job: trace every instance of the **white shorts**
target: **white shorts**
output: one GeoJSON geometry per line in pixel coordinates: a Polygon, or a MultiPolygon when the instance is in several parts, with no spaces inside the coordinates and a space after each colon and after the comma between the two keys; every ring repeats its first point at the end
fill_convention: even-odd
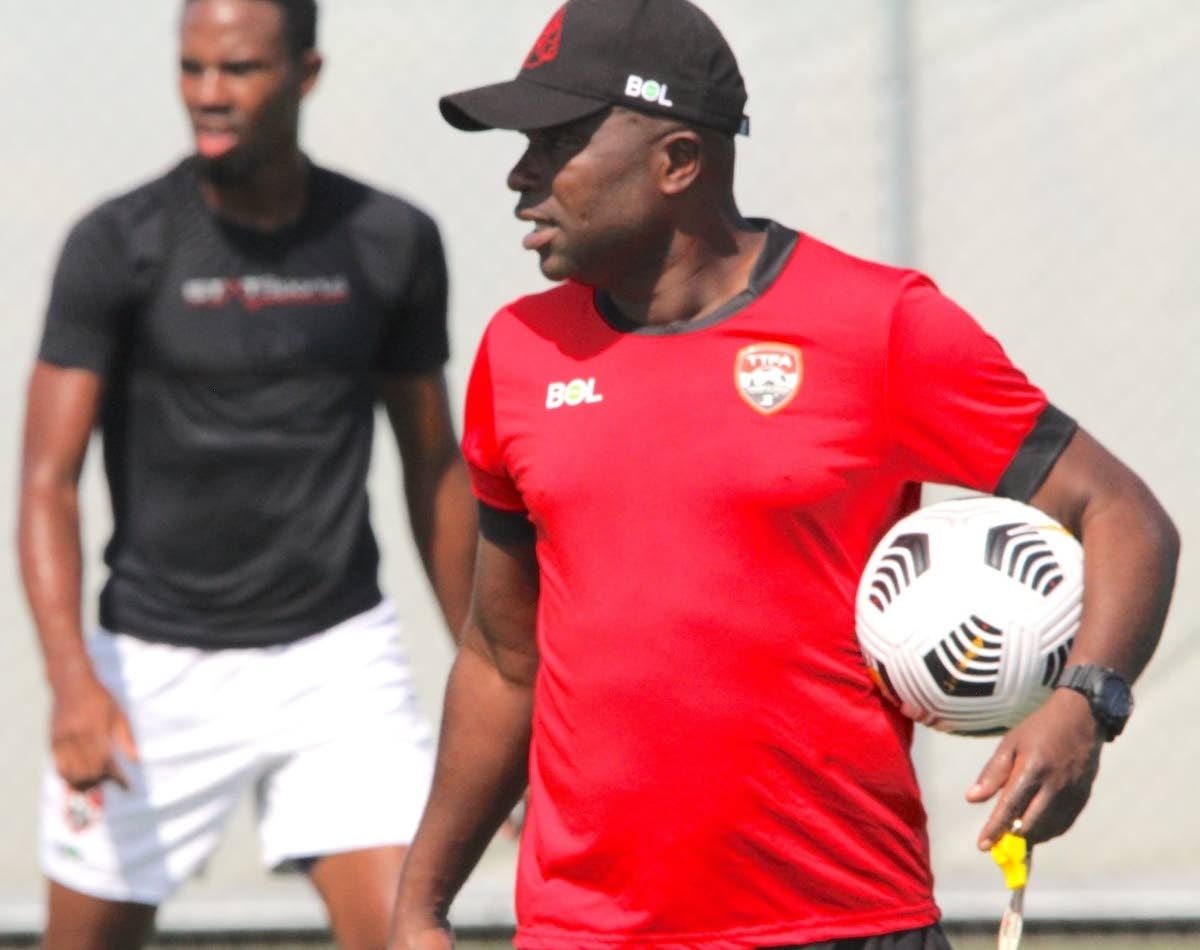
{"type": "Polygon", "coordinates": [[[327,854],[409,842],[419,821],[432,775],[432,729],[417,707],[404,649],[391,604],[385,603],[326,631],[283,646],[210,651],[148,642],[99,630],[87,642],[97,674],[128,714],[141,760],[121,763],[131,784],[126,792],[110,781],[86,794],[72,792],[49,764],[43,783],[40,857],[45,875],[75,891],[110,900],[159,904],[206,863],[244,792],[254,790],[263,862],[269,867],[327,854]]]}

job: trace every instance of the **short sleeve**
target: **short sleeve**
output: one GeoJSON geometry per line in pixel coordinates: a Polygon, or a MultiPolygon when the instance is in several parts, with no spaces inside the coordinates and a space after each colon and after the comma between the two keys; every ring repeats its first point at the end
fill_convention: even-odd
{"type": "Polygon", "coordinates": [[[479,346],[469,379],[466,397],[463,443],[463,453],[467,463],[474,492],[480,501],[491,508],[506,512],[524,513],[526,509],[521,495],[511,477],[500,450],[500,441],[496,428],[496,411],[489,350],[489,338],[486,333],[479,346]]]}
{"type": "MultiPolygon", "coordinates": [[[[393,374],[433,372],[440,369],[449,357],[447,317],[448,278],[442,243],[437,226],[429,216],[414,210],[412,230],[408,247],[408,277],[397,300],[384,312],[387,323],[379,366],[382,372],[393,374]]],[[[391,266],[399,266],[399,262],[393,261],[391,266]]]]}
{"type": "Polygon", "coordinates": [[[969,314],[942,294],[925,278],[914,274],[904,284],[894,308],[888,346],[886,378],[889,438],[896,463],[907,480],[958,485],[992,493],[1047,407],[1047,397],[1014,366],[997,341],[985,332],[969,314]]]}
{"type": "Polygon", "coordinates": [[[125,251],[125,242],[115,219],[102,207],[82,219],[70,232],[63,247],[54,276],[38,355],[41,360],[60,366],[86,369],[106,376],[116,360],[130,311],[136,304],[138,294],[134,270],[125,251]]]}

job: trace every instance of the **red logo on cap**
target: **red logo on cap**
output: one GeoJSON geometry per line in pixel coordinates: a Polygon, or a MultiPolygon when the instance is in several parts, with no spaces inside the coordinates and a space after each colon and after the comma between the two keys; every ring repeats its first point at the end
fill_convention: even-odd
{"type": "Polygon", "coordinates": [[[565,8],[565,4],[554,15],[545,27],[530,51],[523,65],[524,69],[534,69],[555,59],[559,51],[565,8]]]}

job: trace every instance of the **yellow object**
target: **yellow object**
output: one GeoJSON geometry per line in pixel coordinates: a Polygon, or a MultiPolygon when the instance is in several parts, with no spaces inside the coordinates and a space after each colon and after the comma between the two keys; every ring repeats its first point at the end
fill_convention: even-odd
{"type": "Polygon", "coordinates": [[[989,851],[1004,875],[1006,886],[1011,890],[1022,888],[1026,885],[1028,877],[1028,847],[1026,839],[1013,833],[1005,833],[989,851]]]}

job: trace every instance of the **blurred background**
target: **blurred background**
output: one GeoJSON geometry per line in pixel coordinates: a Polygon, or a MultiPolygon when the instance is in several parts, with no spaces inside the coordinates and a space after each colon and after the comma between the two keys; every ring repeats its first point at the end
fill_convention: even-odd
{"type": "MultiPolygon", "coordinates": [[[[701,0],[737,52],[750,92],[751,137],[739,140],[738,192],[743,213],[773,217],[859,255],[921,268],[979,319],[1051,398],[1142,474],[1174,516],[1186,539],[1179,583],[1164,642],[1137,687],[1137,709],[1124,736],[1105,751],[1093,801],[1068,836],[1039,848],[1027,901],[1029,920],[1083,927],[1200,927],[1200,744],[1189,724],[1200,720],[1200,595],[1190,540],[1200,529],[1194,368],[1200,360],[1200,268],[1189,262],[1200,245],[1200,55],[1200,3],[1184,0],[701,0]]],[[[449,371],[456,407],[483,324],[499,304],[543,285],[503,182],[524,141],[514,133],[460,134],[442,123],[435,107],[439,94],[512,75],[556,5],[553,0],[402,2],[398,0],[323,0],[320,39],[327,67],[306,111],[304,142],[313,159],[405,195],[432,213],[442,226],[451,271],[454,356],[449,371]]],[[[2,325],[3,395],[0,536],[13,538],[23,393],[56,256],[69,225],[87,208],[168,168],[189,146],[175,88],[177,1],[115,0],[106,3],[0,0],[2,220],[0,266],[11,293],[2,325]]],[[[0,547],[0,701],[6,778],[0,789],[0,935],[33,933],[42,919],[35,853],[35,801],[46,731],[46,693],[10,542],[0,547]]],[[[990,741],[921,735],[916,748],[930,818],[939,896],[949,921],[966,926],[996,921],[1007,899],[998,870],[972,843],[985,815],[962,796],[990,752],[990,741]]],[[[160,916],[163,931],[320,932],[323,915],[302,881],[261,872],[250,814],[239,817],[204,879],[190,885],[160,916]]],[[[394,450],[381,438],[372,479],[372,500],[384,555],[383,579],[406,619],[423,704],[435,719],[451,651],[410,549],[394,450]]],[[[455,920],[467,928],[505,928],[511,921],[512,843],[497,841],[453,910],[455,920]]],[[[93,451],[85,477],[88,610],[103,577],[99,554],[109,526],[106,495],[93,451]]]]}

